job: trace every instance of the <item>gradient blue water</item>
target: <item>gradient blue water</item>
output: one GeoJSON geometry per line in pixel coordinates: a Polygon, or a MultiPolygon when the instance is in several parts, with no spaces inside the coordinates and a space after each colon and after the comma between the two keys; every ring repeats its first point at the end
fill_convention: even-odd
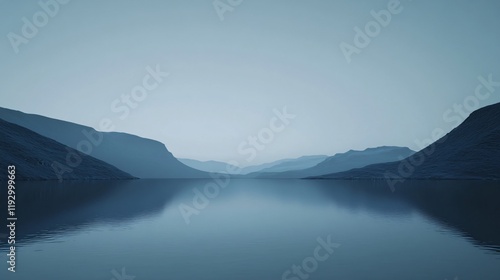
{"type": "MultiPolygon", "coordinates": [[[[472,207],[463,197],[471,197],[466,192],[477,193],[476,189],[482,188],[485,197],[498,195],[493,186],[478,186],[468,183],[417,182],[409,186],[401,185],[394,193],[382,183],[291,180],[233,180],[196,215],[191,215],[189,226],[179,211],[180,204],[192,205],[195,187],[202,191],[208,181],[158,181],[145,180],[129,182],[64,184],[44,183],[27,183],[18,185],[26,190],[18,196],[18,241],[16,273],[7,272],[6,249],[2,242],[0,259],[3,264],[0,274],[0,279],[90,279],[118,279],[113,271],[134,277],[135,280],[158,279],[192,280],[197,279],[282,279],[283,273],[314,254],[318,238],[329,239],[341,245],[311,273],[306,273],[308,279],[500,279],[500,251],[495,236],[497,228],[488,225],[496,213],[489,213],[490,209],[467,209],[472,207]]],[[[287,279],[306,279],[291,275],[287,279]]]]}

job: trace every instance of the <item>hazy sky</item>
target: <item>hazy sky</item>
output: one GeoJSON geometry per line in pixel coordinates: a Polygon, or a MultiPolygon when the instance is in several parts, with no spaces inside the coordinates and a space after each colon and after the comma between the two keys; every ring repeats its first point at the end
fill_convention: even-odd
{"type": "MultiPolygon", "coordinates": [[[[347,62],[339,46],[343,42],[354,46],[355,26],[362,28],[374,18],[369,11],[387,9],[389,0],[354,1],[350,0],[246,0],[226,13],[222,22],[211,0],[92,1],[74,0],[59,5],[58,11],[51,5],[52,15],[44,24],[43,9],[37,1],[18,1],[0,0],[0,64],[0,106],[88,125],[98,129],[100,119],[111,119],[117,130],[159,140],[176,156],[204,160],[242,160],[248,157],[237,151],[240,144],[270,125],[274,109],[285,108],[296,117],[259,152],[252,164],[301,155],[328,154],[383,145],[407,146],[418,149],[414,141],[429,138],[435,127],[450,131],[455,123],[443,120],[443,114],[455,104],[462,104],[465,98],[473,94],[479,84],[478,77],[492,75],[494,81],[500,81],[500,1],[461,1],[401,0],[397,14],[392,14],[391,21],[347,62]],[[130,93],[134,87],[142,85],[148,66],[154,69],[157,65],[169,75],[125,116],[111,110],[113,102],[130,93]],[[34,14],[40,26],[33,35],[27,27],[23,36],[23,16],[32,24],[34,14]],[[13,33],[18,36],[16,46],[11,44],[13,33]]],[[[480,101],[480,107],[500,101],[500,86],[488,99],[480,101]]]]}

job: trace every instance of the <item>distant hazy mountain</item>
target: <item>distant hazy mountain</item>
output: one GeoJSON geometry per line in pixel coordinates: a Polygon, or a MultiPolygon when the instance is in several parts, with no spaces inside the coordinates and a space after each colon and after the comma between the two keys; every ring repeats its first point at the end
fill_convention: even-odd
{"type": "MultiPolygon", "coordinates": [[[[36,133],[28,129],[12,123],[0,119],[0,151],[2,164],[0,173],[1,175],[1,180],[7,180],[7,166],[11,165],[15,165],[15,176],[16,180],[58,180],[58,177],[52,165],[55,161],[65,165],[68,154],[79,154],[75,150],[63,145],[60,143],[36,133]]],[[[68,172],[60,173],[63,180],[89,180],[112,179],[133,179],[132,176],[107,163],[89,156],[87,156],[78,164],[78,157],[71,162],[74,167],[66,166],[68,172]]]]}
{"type": "Polygon", "coordinates": [[[302,178],[327,174],[337,172],[346,171],[355,168],[363,167],[371,164],[396,161],[409,156],[415,152],[405,147],[385,147],[369,148],[363,151],[354,151],[352,150],[345,153],[340,153],[333,156],[329,157],[315,166],[301,170],[282,172],[261,172],[249,174],[250,177],[265,178],[302,178]]]}
{"type": "Polygon", "coordinates": [[[319,155],[317,156],[305,156],[293,159],[284,159],[268,163],[245,167],[238,171],[235,166],[229,165],[229,170],[237,170],[234,172],[228,172],[228,164],[223,162],[215,161],[201,161],[189,159],[178,159],[186,165],[196,169],[208,172],[235,174],[246,174],[257,171],[274,172],[304,169],[313,166],[327,158],[327,156],[319,155]]]}
{"type": "Polygon", "coordinates": [[[363,179],[378,178],[413,179],[500,179],[500,103],[498,103],[478,110],[472,113],[464,122],[441,139],[405,160],[391,163],[371,165],[364,168],[356,169],[344,172],[323,176],[319,178],[359,178],[363,179]]]}
{"type": "Polygon", "coordinates": [[[304,156],[296,159],[288,160],[267,168],[265,168],[259,171],[260,172],[268,173],[273,172],[283,172],[296,170],[300,170],[310,168],[324,161],[329,156],[323,155],[314,155],[312,156],[304,156]]]}
{"type": "Polygon", "coordinates": [[[236,170],[237,167],[234,166],[224,162],[214,161],[201,161],[189,159],[185,159],[179,158],[178,160],[185,165],[201,171],[216,173],[230,173],[232,172],[228,172],[228,167],[229,165],[229,170],[236,170]]]}
{"type": "Polygon", "coordinates": [[[124,133],[109,132],[105,133],[98,132],[89,127],[77,124],[36,115],[24,113],[4,108],[0,108],[0,118],[13,123],[27,128],[37,133],[75,149],[80,149],[83,151],[89,151],[91,156],[106,162],[136,177],[143,178],[206,178],[210,176],[206,173],[186,166],[177,160],[167,149],[164,144],[156,141],[124,133]]]}
{"type": "Polygon", "coordinates": [[[242,169],[240,174],[247,174],[260,171],[261,170],[275,166],[280,164],[283,163],[294,160],[295,159],[284,159],[276,161],[262,164],[261,164],[249,166],[245,167],[242,169]]]}

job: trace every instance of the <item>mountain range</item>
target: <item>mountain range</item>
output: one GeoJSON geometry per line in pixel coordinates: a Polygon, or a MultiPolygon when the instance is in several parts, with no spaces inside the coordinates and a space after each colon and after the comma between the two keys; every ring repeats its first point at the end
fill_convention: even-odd
{"type": "Polygon", "coordinates": [[[315,178],[332,179],[391,179],[395,182],[407,179],[500,179],[500,102],[474,111],[465,121],[442,138],[415,154],[405,159],[396,162],[376,164],[343,172],[323,175],[315,178]]]}
{"type": "Polygon", "coordinates": [[[244,175],[255,172],[276,172],[305,169],[314,166],[327,158],[325,155],[316,155],[314,156],[305,156],[297,158],[285,159],[262,164],[249,166],[241,168],[236,167],[227,163],[216,161],[201,161],[189,159],[178,159],[186,165],[199,170],[215,173],[240,174],[244,175]]]}
{"type": "MultiPolygon", "coordinates": [[[[111,179],[117,180],[122,179],[133,179],[134,177],[107,163],[89,156],[83,157],[75,150],[60,143],[18,125],[10,123],[0,119],[0,152],[4,164],[15,166],[15,180],[58,180],[62,178],[71,180],[78,179],[92,180],[111,179]]],[[[7,166],[2,166],[0,173],[2,179],[7,178],[7,166]]]]}
{"type": "Polygon", "coordinates": [[[125,133],[97,131],[90,127],[69,122],[8,109],[0,108],[0,139],[2,158],[6,163],[19,165],[22,172],[19,178],[30,180],[42,180],[56,179],[53,162],[68,163],[68,154],[79,155],[82,160],[73,168],[67,165],[59,168],[70,168],[72,172],[64,172],[68,179],[120,179],[143,178],[210,178],[212,173],[229,173],[234,178],[304,178],[327,179],[389,179],[395,181],[410,179],[500,179],[500,103],[476,110],[465,121],[442,138],[420,151],[415,152],[405,147],[384,146],[336,154],[332,156],[319,155],[288,159],[242,168],[236,172],[230,172],[226,168],[237,168],[223,162],[211,161],[204,162],[190,159],[176,159],[161,142],[125,133]]]}
{"type": "Polygon", "coordinates": [[[408,148],[403,147],[384,146],[386,147],[369,148],[362,151],[354,151],[352,150],[345,153],[340,153],[327,158],[315,166],[299,170],[295,170],[280,172],[268,172],[266,169],[259,172],[250,174],[247,176],[255,178],[302,178],[350,170],[350,169],[363,167],[371,164],[397,161],[407,157],[415,153],[415,152],[408,148]]]}
{"type": "Polygon", "coordinates": [[[0,119],[10,122],[29,129],[41,135],[56,141],[71,148],[88,152],[90,156],[108,163],[127,173],[139,178],[210,178],[206,172],[201,171],[188,167],[177,160],[167,149],[163,143],[154,140],[148,139],[125,133],[111,132],[99,132],[90,127],[33,114],[28,114],[18,111],[2,108],[0,108],[0,119]]]}

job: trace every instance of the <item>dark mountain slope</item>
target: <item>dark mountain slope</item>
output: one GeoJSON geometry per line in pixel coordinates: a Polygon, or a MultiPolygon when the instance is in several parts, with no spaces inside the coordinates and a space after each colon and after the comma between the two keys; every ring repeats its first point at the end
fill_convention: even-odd
{"type": "Polygon", "coordinates": [[[7,121],[17,124],[72,148],[77,149],[79,145],[85,149],[91,146],[91,156],[106,162],[136,177],[143,178],[209,178],[209,174],[198,170],[193,169],[181,163],[168,151],[164,144],[154,140],[139,137],[131,134],[112,132],[99,132],[89,127],[73,123],[21,112],[3,108],[0,108],[0,117],[7,121]]]}
{"type": "MultiPolygon", "coordinates": [[[[15,124],[10,123],[0,119],[0,151],[2,167],[0,172],[1,176],[0,180],[7,180],[7,166],[11,165],[15,165],[15,180],[55,180],[59,179],[53,165],[56,161],[65,166],[67,172],[62,173],[62,179],[67,180],[88,180],[111,179],[134,179],[131,175],[126,173],[107,163],[89,156],[82,156],[76,151],[53,140],[38,134],[30,130],[15,124]],[[72,167],[68,166],[66,159],[68,154],[79,155],[82,160],[78,165],[78,157],[73,157],[71,163],[72,167]]],[[[63,170],[60,166],[57,170],[63,170]]]]}
{"type": "Polygon", "coordinates": [[[363,168],[323,176],[319,178],[358,178],[362,179],[379,178],[414,179],[500,179],[500,102],[475,111],[461,124],[441,139],[421,151],[406,159],[397,162],[371,165],[363,168]]]}

